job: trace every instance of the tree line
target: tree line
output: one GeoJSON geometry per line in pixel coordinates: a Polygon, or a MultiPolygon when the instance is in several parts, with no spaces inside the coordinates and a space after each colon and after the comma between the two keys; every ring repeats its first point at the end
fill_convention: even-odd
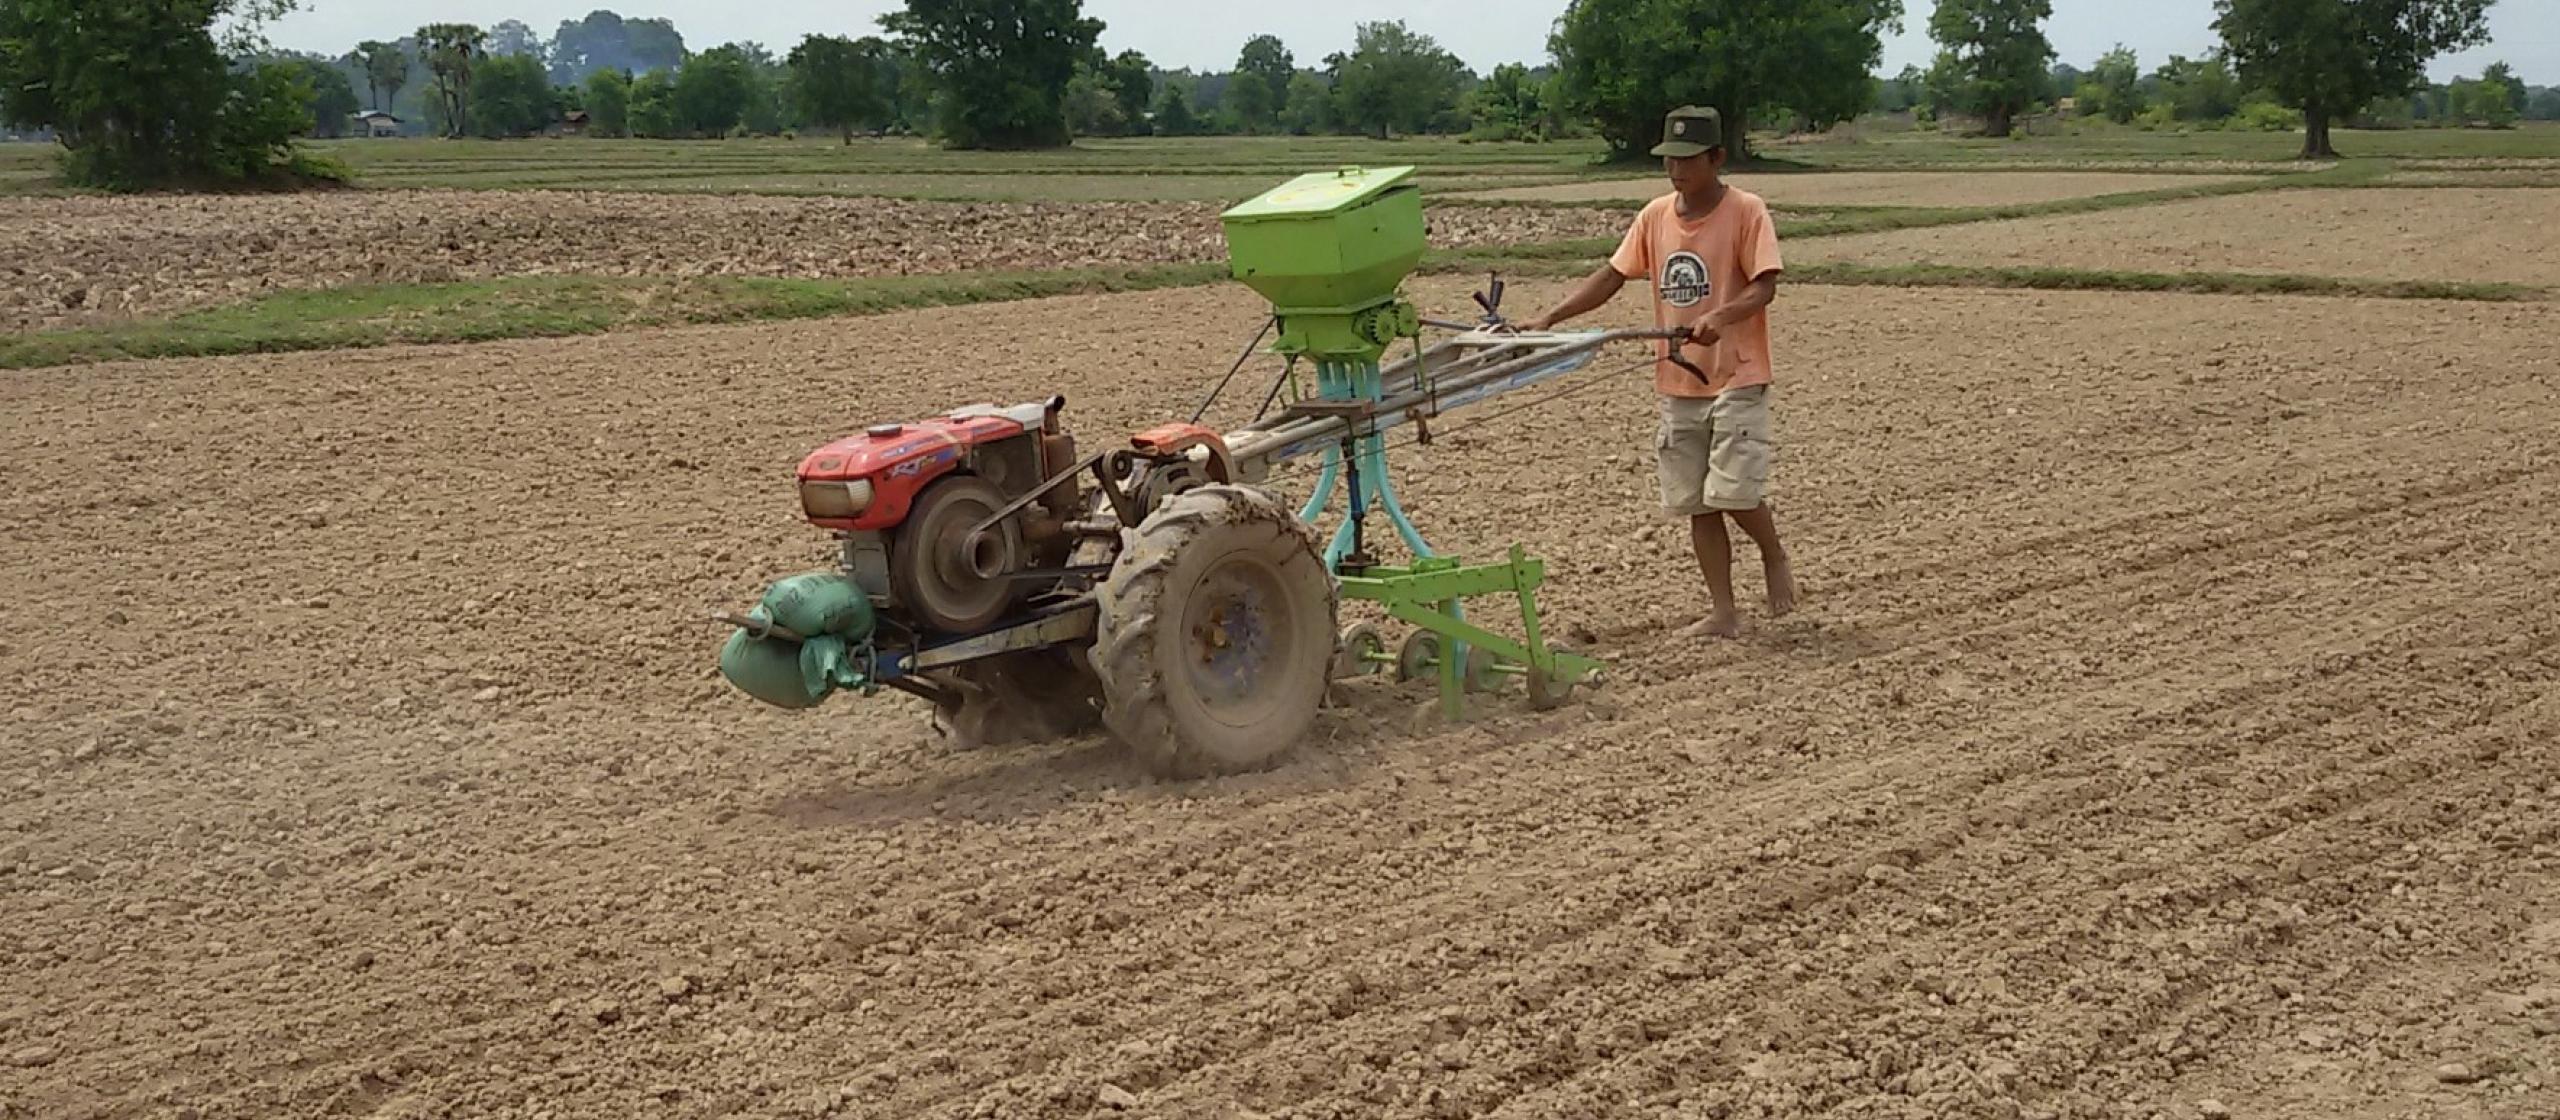
{"type": "Polygon", "coordinates": [[[1015,4],[990,5],[1021,17],[1010,41],[973,42],[987,22],[944,5],[920,1],[886,21],[887,36],[808,36],[781,57],[755,42],[733,42],[695,53],[666,21],[627,19],[607,10],[565,23],[549,42],[516,20],[488,28],[440,23],[394,41],[368,42],[334,59],[308,54],[278,56],[306,79],[317,130],[324,136],[362,107],[391,112],[435,136],[523,136],[582,109],[596,135],[689,138],[811,131],[933,134],[962,147],[1037,147],[1085,136],[1338,133],[1379,135],[1474,133],[1497,139],[1548,139],[1572,130],[1549,69],[1506,64],[1482,79],[1429,37],[1396,22],[1360,25],[1352,49],[1303,68],[1276,36],[1249,38],[1231,72],[1166,71],[1135,50],[1109,55],[1084,38],[1100,25],[1051,34],[1072,3],[1051,12],[1015,4]]]}
{"type": "MultiPolygon", "coordinates": [[[[2270,87],[2243,79],[2226,52],[2216,51],[2195,59],[2176,54],[2146,73],[2136,53],[2119,45],[2085,68],[2061,62],[2035,82],[2023,111],[2068,113],[2146,129],[2187,128],[2280,131],[2302,128],[2305,116],[2270,87]]],[[[2450,83],[2422,84],[2404,94],[2385,94],[2344,117],[2358,128],[2448,127],[2505,128],[2526,120],[2560,120],[2560,87],[2527,86],[2504,62],[2489,64],[2478,78],[2458,78],[2450,83]]],[[[1875,109],[1887,113],[1910,113],[1926,128],[1975,109],[1942,67],[1906,66],[1898,75],[1878,81],[1875,109]]]]}
{"type": "Polygon", "coordinates": [[[1489,140],[1539,140],[1596,130],[1617,157],[1635,158],[1658,141],[1664,112],[1683,103],[1717,106],[1739,156],[1755,124],[1817,130],[1877,108],[1975,120],[1991,135],[2068,97],[2081,114],[2156,126],[2178,122],[2303,129],[2305,157],[2333,157],[2333,123],[2503,123],[2539,113],[2548,99],[2501,68],[2438,88],[2421,77],[2433,57],[2484,42],[2486,0],[2215,0],[2220,47],[2200,60],[2176,57],[2145,75],[2130,51],[2111,52],[2086,71],[2059,65],[2043,30],[2051,0],[1938,0],[1927,29],[1939,48],[1931,66],[1877,79],[1883,35],[1901,29],[1902,0],[1568,0],[1549,38],[1550,66],[1504,65],[1480,76],[1430,37],[1394,20],[1358,24],[1352,48],[1304,65],[1274,36],[1248,37],[1229,71],[1164,71],[1133,50],[1107,54],[1080,0],[908,0],[867,37],[810,35],[781,55],[748,41],[692,51],[671,23],[600,10],[561,24],[547,42],[523,22],[427,24],[402,40],[365,42],[337,58],[267,51],[253,31],[297,0],[0,0],[0,125],[55,133],[72,180],[115,186],[254,177],[309,164],[291,142],[297,132],[337,133],[360,104],[412,119],[434,135],[506,137],[541,131],[580,111],[592,134],[705,138],[800,131],[923,133],[960,148],[1051,148],[1081,136],[1226,133],[1466,134],[1489,140]]]}

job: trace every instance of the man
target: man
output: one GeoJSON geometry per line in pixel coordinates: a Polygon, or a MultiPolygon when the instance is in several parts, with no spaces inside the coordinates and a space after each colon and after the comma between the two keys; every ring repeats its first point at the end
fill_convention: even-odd
{"type": "Polygon", "coordinates": [[[1720,181],[1727,155],[1720,115],[1714,108],[1682,107],[1667,115],[1664,141],[1651,151],[1663,160],[1673,191],[1644,207],[1613,257],[1551,310],[1519,325],[1540,331],[1603,306],[1632,278],[1652,281],[1656,325],[1689,329],[1680,351],[1705,377],[1670,360],[1672,342],[1662,342],[1654,376],[1662,416],[1656,444],[1664,510],[1689,520],[1693,550],[1713,600],[1711,614],[1688,632],[1730,638],[1741,632],[1732,586],[1728,518],[1751,538],[1761,553],[1769,612],[1775,618],[1793,610],[1796,594],[1788,557],[1764,498],[1772,443],[1768,401],[1772,368],[1766,309],[1774,298],[1781,263],[1774,226],[1763,199],[1720,181]]]}

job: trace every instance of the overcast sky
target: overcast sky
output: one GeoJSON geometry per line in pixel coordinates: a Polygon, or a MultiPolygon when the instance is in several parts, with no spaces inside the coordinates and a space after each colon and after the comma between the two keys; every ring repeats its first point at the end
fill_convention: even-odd
{"type": "MultiPolygon", "coordinates": [[[[1402,19],[1414,30],[1432,36],[1480,73],[1501,62],[1542,62],[1550,24],[1562,9],[1562,0],[1297,0],[1270,4],[1234,0],[1085,0],[1085,11],[1105,21],[1102,43],[1110,50],[1137,49],[1164,68],[1228,69],[1246,36],[1263,31],[1281,36],[1303,67],[1350,45],[1354,23],[1369,19],[1402,19]]],[[[491,24],[510,18],[522,20],[547,40],[560,22],[606,6],[628,17],[669,17],[696,51],[733,40],[755,40],[780,53],[806,33],[867,34],[876,32],[876,16],[898,4],[884,0],[770,0],[744,5],[726,0],[304,0],[302,9],[273,26],[270,37],[282,47],[337,55],[367,38],[393,39],[435,20],[491,24]]],[[[2062,60],[2084,66],[2119,42],[2136,50],[2146,71],[2173,53],[2199,55],[2214,46],[2212,0],[2056,0],[2047,31],[2062,60]]],[[[2438,81],[2476,73],[2490,61],[2505,59],[2528,83],[2560,85],[2560,0],[2496,0],[2489,15],[2492,45],[2438,59],[2429,71],[2438,81]]],[[[1891,74],[1907,63],[1925,64],[1933,50],[1924,32],[1932,0],[1906,0],[1905,32],[1885,43],[1883,70],[1891,74]]]]}

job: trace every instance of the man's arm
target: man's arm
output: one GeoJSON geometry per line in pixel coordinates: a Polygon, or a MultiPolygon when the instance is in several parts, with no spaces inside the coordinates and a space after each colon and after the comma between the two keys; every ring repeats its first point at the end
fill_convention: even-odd
{"type": "Polygon", "coordinates": [[[1551,310],[1517,324],[1523,331],[1545,331],[1559,323],[1589,312],[1603,306],[1620,291],[1627,279],[1612,265],[1605,264],[1587,278],[1551,310]]]}
{"type": "Polygon", "coordinates": [[[1710,345],[1717,341],[1723,329],[1771,304],[1774,300],[1779,273],[1774,270],[1765,272],[1745,286],[1741,294],[1702,316],[1692,325],[1691,340],[1699,345],[1710,345]]]}

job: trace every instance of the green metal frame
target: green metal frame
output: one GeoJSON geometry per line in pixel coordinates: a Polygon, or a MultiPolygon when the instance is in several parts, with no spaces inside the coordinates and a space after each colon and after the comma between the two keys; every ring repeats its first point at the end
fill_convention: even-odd
{"type": "Polygon", "coordinates": [[[1544,562],[1527,556],[1514,544],[1506,563],[1468,566],[1446,557],[1422,559],[1405,568],[1373,567],[1360,574],[1337,577],[1342,597],[1382,604],[1391,616],[1441,636],[1437,672],[1443,715],[1454,720],[1464,715],[1463,664],[1468,647],[1480,648],[1498,657],[1495,672],[1527,677],[1531,697],[1540,707],[1571,686],[1593,682],[1606,667],[1601,661],[1550,648],[1543,639],[1535,592],[1544,580],[1544,562]],[[1469,597],[1508,593],[1518,597],[1525,638],[1514,639],[1466,621],[1458,615],[1459,601],[1469,597]]]}
{"type": "MultiPolygon", "coordinates": [[[[1426,226],[1411,167],[1304,175],[1222,214],[1233,275],[1270,300],[1282,330],[1273,350],[1293,361],[1286,386],[1300,405],[1294,362],[1309,358],[1315,366],[1315,399],[1332,406],[1374,404],[1384,395],[1379,359],[1396,341],[1413,340],[1417,375],[1426,383],[1419,312],[1398,290],[1426,249],[1426,226]]],[[[1434,552],[1395,492],[1384,433],[1355,408],[1343,411],[1349,431],[1342,445],[1327,449],[1313,492],[1297,512],[1300,520],[1315,524],[1351,473],[1359,480],[1322,555],[1344,598],[1378,602],[1391,616],[1437,635],[1442,709],[1453,719],[1464,715],[1465,669],[1474,650],[1492,655],[1494,672],[1527,676],[1533,701],[1543,706],[1602,671],[1601,662],[1548,648],[1542,636],[1535,591],[1544,581],[1544,565],[1513,546],[1507,563],[1469,566],[1434,552]],[[1381,511],[1415,559],[1410,566],[1342,570],[1372,511],[1381,511]],[[1463,599],[1502,593],[1518,597],[1526,640],[1513,639],[1467,621],[1463,599]]]]}

